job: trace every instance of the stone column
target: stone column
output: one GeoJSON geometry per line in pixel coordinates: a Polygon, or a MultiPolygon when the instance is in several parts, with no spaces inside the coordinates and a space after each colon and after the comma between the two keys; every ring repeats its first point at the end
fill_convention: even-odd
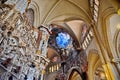
{"type": "Polygon", "coordinates": [[[94,36],[98,45],[99,45],[99,50],[100,50],[99,54],[101,61],[103,65],[102,65],[104,69],[106,76],[108,80],[119,80],[120,78],[119,74],[116,67],[115,68],[115,64],[112,63],[110,57],[108,55],[106,48],[103,44],[103,42],[97,29],[97,28],[93,22],[92,27],[92,31],[93,29],[94,36]]]}
{"type": "Polygon", "coordinates": [[[40,26],[38,29],[40,30],[39,34],[41,34],[37,37],[39,38],[38,41],[40,40],[41,41],[36,43],[40,43],[38,47],[37,45],[38,49],[37,51],[39,55],[40,64],[41,80],[44,80],[45,69],[49,62],[49,59],[47,57],[48,45],[48,41],[50,34],[50,29],[48,27],[40,26]],[[39,53],[40,53],[41,54],[39,54],[39,53]]]}

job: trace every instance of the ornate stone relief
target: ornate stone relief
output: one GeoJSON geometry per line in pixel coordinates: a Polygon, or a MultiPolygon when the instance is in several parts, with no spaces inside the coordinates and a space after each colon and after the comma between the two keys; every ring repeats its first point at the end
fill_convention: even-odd
{"type": "MultiPolygon", "coordinates": [[[[35,67],[34,69],[32,67],[35,61],[34,60],[36,56],[35,57],[36,51],[37,49],[35,43],[36,45],[36,35],[34,35],[35,32],[29,24],[28,19],[26,15],[27,14],[20,14],[23,13],[25,9],[24,10],[18,9],[17,11],[17,6],[19,5],[15,4],[17,5],[15,9],[13,4],[14,3],[12,3],[8,5],[6,1],[6,4],[0,6],[1,10],[0,8],[0,67],[6,70],[3,73],[3,75],[0,75],[0,79],[8,80],[8,79],[12,77],[15,80],[19,79],[22,80],[27,76],[27,78],[34,78],[34,77],[38,78],[39,74],[35,74],[41,71],[40,70],[39,67],[35,67]],[[34,71],[32,76],[29,75],[31,69],[33,69],[34,71]],[[4,77],[7,76],[9,77],[4,77]]],[[[13,0],[9,0],[7,1],[11,1],[15,2],[13,0]]],[[[27,7],[22,6],[25,8],[27,7]]],[[[19,2],[22,0],[18,1],[19,2]]],[[[22,8],[21,6],[20,8],[22,8]]],[[[43,46],[44,48],[44,45],[43,46]]]]}

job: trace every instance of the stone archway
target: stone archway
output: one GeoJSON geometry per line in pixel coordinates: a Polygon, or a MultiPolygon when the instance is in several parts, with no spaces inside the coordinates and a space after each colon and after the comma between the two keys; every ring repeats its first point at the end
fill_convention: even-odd
{"type": "Polygon", "coordinates": [[[89,75],[88,76],[89,80],[94,80],[94,75],[95,71],[100,64],[101,66],[100,59],[98,53],[98,51],[96,50],[91,49],[89,52],[88,59],[88,73],[89,75]]]}
{"type": "Polygon", "coordinates": [[[82,80],[82,78],[80,74],[77,70],[73,70],[70,75],[68,80],[82,80]]]}
{"type": "Polygon", "coordinates": [[[117,58],[118,56],[118,52],[117,51],[119,50],[115,50],[118,48],[118,44],[120,44],[116,42],[118,42],[118,39],[119,35],[118,37],[119,33],[119,27],[120,21],[119,23],[120,19],[120,16],[116,14],[112,14],[114,15],[110,16],[109,20],[106,21],[107,32],[108,40],[111,51],[112,54],[109,54],[113,57],[111,58],[117,58]],[[108,26],[108,24],[109,24],[109,25],[108,26]]]}

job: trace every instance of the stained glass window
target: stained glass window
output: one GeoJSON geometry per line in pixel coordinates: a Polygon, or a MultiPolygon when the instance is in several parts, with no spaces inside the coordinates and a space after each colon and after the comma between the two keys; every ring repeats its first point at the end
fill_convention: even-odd
{"type": "Polygon", "coordinates": [[[68,46],[71,42],[71,38],[69,34],[64,32],[62,32],[58,33],[58,36],[56,38],[56,42],[59,48],[64,48],[64,49],[68,47],[68,46]]]}

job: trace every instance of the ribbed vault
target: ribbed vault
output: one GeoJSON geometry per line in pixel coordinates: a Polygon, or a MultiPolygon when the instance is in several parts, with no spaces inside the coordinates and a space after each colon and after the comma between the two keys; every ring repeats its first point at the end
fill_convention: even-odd
{"type": "MultiPolygon", "coordinates": [[[[39,25],[36,26],[38,26],[42,24],[44,25],[48,25],[52,23],[58,24],[60,23],[61,25],[67,22],[70,23],[70,25],[67,26],[68,28],[69,26],[74,33],[78,40],[78,41],[80,40],[81,30],[81,26],[83,23],[84,21],[87,25],[88,24],[91,22],[91,16],[92,18],[90,10],[89,1],[87,0],[82,1],[84,0],[51,0],[53,1],[45,0],[35,0],[33,1],[32,1],[30,6],[34,3],[35,3],[39,4],[37,10],[39,9],[39,13],[38,15],[40,16],[36,17],[37,18],[39,17],[39,25]],[[78,22],[77,21],[76,22],[75,21],[73,22],[71,23],[73,24],[77,24],[76,23],[77,22],[78,24],[73,27],[69,21],[74,21],[72,20],[80,20],[78,22]],[[74,31],[77,29],[79,31],[74,31]]],[[[36,19],[35,20],[36,22],[36,19]]]]}

